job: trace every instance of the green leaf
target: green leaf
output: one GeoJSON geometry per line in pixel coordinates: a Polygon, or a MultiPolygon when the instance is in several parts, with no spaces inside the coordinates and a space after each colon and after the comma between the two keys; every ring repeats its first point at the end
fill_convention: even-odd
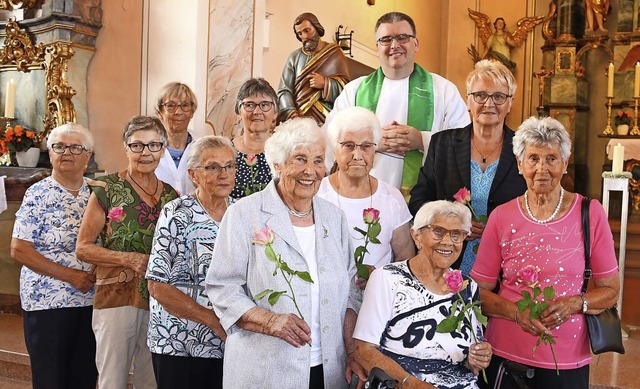
{"type": "Polygon", "coordinates": [[[555,291],[553,287],[554,286],[548,286],[544,288],[544,292],[543,292],[545,300],[547,301],[551,301],[554,299],[555,295],[555,291]]]}
{"type": "Polygon", "coordinates": [[[367,234],[371,241],[373,242],[373,238],[377,238],[377,237],[381,232],[381,227],[380,223],[377,223],[369,225],[368,232],[368,234],[367,234]]]}
{"type": "MultiPolygon", "coordinates": [[[[473,253],[476,254],[477,254],[479,246],[480,245],[474,245],[472,249],[473,253]]],[[[484,370],[483,371],[484,373],[484,370]]]]}
{"type": "Polygon", "coordinates": [[[531,294],[527,291],[523,290],[522,292],[521,290],[521,294],[525,299],[529,300],[533,299],[532,298],[531,294]]]}
{"type": "Polygon", "coordinates": [[[355,249],[354,254],[354,256],[356,260],[356,263],[362,263],[364,256],[364,255],[366,252],[366,248],[363,246],[359,246],[355,249]]]}
{"type": "Polygon", "coordinates": [[[271,289],[267,289],[263,291],[254,296],[254,300],[259,300],[263,298],[268,294],[274,291],[271,289]]]}
{"type": "Polygon", "coordinates": [[[532,301],[530,300],[522,299],[517,302],[518,311],[520,312],[524,312],[526,310],[529,305],[529,301],[532,301]]]}
{"type": "Polygon", "coordinates": [[[381,244],[380,240],[375,237],[371,237],[370,240],[371,243],[376,244],[381,244]]]}
{"type": "Polygon", "coordinates": [[[265,253],[266,257],[272,261],[276,262],[278,257],[274,250],[270,244],[269,244],[265,246],[265,253]]]}
{"type": "Polygon", "coordinates": [[[296,273],[295,271],[291,269],[287,263],[288,262],[282,261],[280,267],[281,270],[290,275],[292,275],[296,273]]]}
{"type": "Polygon", "coordinates": [[[532,289],[533,293],[533,298],[536,299],[542,292],[542,291],[539,287],[535,287],[532,289]]]}
{"type": "Polygon", "coordinates": [[[269,295],[268,300],[270,304],[272,306],[276,304],[281,296],[287,292],[285,291],[275,291],[269,295]]]}
{"type": "Polygon", "coordinates": [[[450,333],[454,331],[458,326],[458,321],[456,318],[448,317],[443,320],[437,325],[436,330],[437,332],[442,333],[450,333]]]}
{"type": "Polygon", "coordinates": [[[355,230],[364,236],[368,235],[367,234],[366,232],[358,227],[354,227],[354,231],[355,230]]]}
{"type": "Polygon", "coordinates": [[[368,280],[369,276],[369,270],[367,266],[361,264],[357,264],[357,275],[361,278],[367,280],[368,280]]]}
{"type": "Polygon", "coordinates": [[[477,319],[479,323],[480,323],[485,326],[487,325],[488,319],[482,312],[481,308],[477,306],[474,306],[473,309],[477,319]]]}
{"type": "Polygon", "coordinates": [[[310,272],[303,271],[305,272],[298,272],[297,270],[296,274],[299,278],[305,281],[310,283],[314,283],[309,273],[310,272]]]}

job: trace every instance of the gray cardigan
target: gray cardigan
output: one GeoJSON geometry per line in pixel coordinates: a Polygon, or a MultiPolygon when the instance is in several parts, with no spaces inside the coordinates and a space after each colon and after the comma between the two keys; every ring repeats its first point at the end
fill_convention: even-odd
{"type": "MultiPolygon", "coordinates": [[[[310,347],[295,348],[279,338],[245,330],[236,325],[237,320],[252,307],[257,306],[276,313],[297,313],[293,304],[289,298],[282,298],[272,307],[265,298],[255,302],[252,297],[266,289],[289,290],[281,275],[273,276],[275,265],[264,255],[264,246],[252,245],[251,241],[254,233],[264,226],[270,226],[275,234],[274,249],[295,270],[308,270],[286,208],[277,192],[275,179],[262,191],[242,199],[229,207],[221,223],[206,280],[206,291],[228,336],[225,347],[224,364],[224,388],[291,388],[308,387],[310,364],[310,347]]],[[[313,197],[313,204],[316,233],[316,250],[319,290],[321,340],[325,387],[330,388],[347,387],[344,375],[346,354],[343,339],[343,327],[346,309],[351,308],[358,312],[362,296],[354,281],[356,272],[351,242],[345,215],[338,207],[318,197],[313,197]]],[[[298,305],[311,328],[311,288],[309,283],[295,278],[292,282],[298,305]]]]}

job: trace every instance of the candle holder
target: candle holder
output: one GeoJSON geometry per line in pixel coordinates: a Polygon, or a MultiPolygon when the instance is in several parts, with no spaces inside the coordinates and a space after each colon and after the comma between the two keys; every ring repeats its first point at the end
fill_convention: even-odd
{"type": "Polygon", "coordinates": [[[14,117],[7,117],[1,116],[0,118],[0,122],[1,121],[7,124],[5,124],[5,128],[7,128],[11,126],[12,122],[16,120],[16,118],[14,117]]]}
{"type": "Polygon", "coordinates": [[[634,125],[630,131],[630,135],[640,135],[640,129],[638,125],[638,101],[640,98],[640,96],[636,96],[635,98],[634,96],[634,125]]]}
{"type": "Polygon", "coordinates": [[[614,132],[612,127],[611,126],[612,103],[613,96],[607,96],[608,101],[607,104],[607,125],[604,130],[602,134],[609,136],[614,135],[614,132]]]}

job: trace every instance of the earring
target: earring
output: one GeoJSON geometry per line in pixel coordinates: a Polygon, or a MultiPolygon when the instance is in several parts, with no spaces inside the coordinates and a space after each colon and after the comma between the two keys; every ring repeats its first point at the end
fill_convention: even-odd
{"type": "Polygon", "coordinates": [[[563,174],[568,174],[567,170],[566,172],[565,170],[563,174]]]}
{"type": "Polygon", "coordinates": [[[519,173],[517,174],[522,175],[522,172],[520,171],[517,172],[519,173]]]}

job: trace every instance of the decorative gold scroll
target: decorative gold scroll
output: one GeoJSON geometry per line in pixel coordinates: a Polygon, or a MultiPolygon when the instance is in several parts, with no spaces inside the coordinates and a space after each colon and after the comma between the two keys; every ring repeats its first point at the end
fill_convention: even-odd
{"type": "Polygon", "coordinates": [[[26,32],[20,31],[18,23],[14,20],[10,20],[6,26],[6,37],[3,46],[0,50],[0,65],[14,65],[19,71],[27,72],[35,68],[44,68],[46,73],[45,77],[46,81],[45,90],[46,96],[45,111],[43,120],[45,137],[52,128],[65,123],[76,121],[76,114],[72,99],[76,92],[67,82],[68,61],[73,57],[74,53],[70,43],[58,42],[45,45],[44,44],[34,45],[26,32]]]}
{"type": "Polygon", "coordinates": [[[40,5],[40,0],[0,0],[0,10],[5,10],[28,9],[33,8],[36,6],[40,5]]]}

